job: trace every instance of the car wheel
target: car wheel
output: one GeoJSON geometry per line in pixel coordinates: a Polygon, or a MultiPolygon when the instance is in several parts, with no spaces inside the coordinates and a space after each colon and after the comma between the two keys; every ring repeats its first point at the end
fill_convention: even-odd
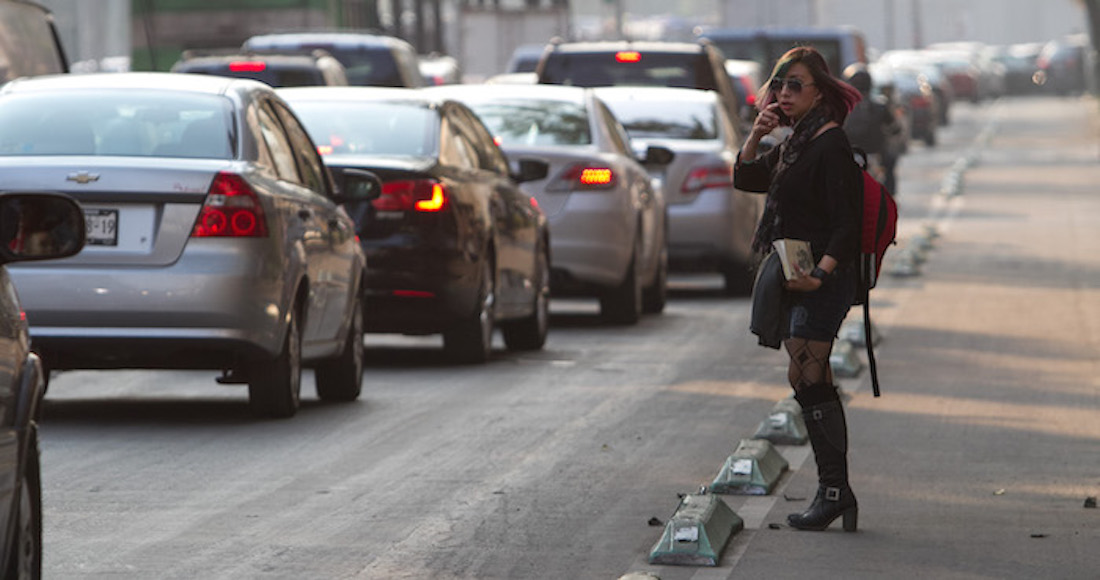
{"type": "Polygon", "coordinates": [[[300,403],[301,361],[301,339],[297,312],[292,308],[282,352],[275,358],[255,363],[249,375],[249,404],[253,414],[260,417],[285,418],[293,416],[298,410],[300,403]]]}
{"type": "Polygon", "coordinates": [[[537,269],[535,282],[538,286],[534,298],[533,310],[530,315],[522,319],[508,322],[502,325],[502,332],[505,344],[509,350],[537,350],[543,348],[548,333],[549,321],[550,279],[549,259],[544,249],[540,250],[537,259],[537,269]]]}
{"type": "Polygon", "coordinates": [[[37,579],[41,577],[42,555],[41,484],[39,454],[37,442],[37,431],[33,427],[27,431],[31,439],[28,446],[27,457],[18,500],[14,531],[10,540],[8,568],[4,577],[11,579],[37,579]]]}
{"type": "Polygon", "coordinates": [[[493,265],[487,256],[482,262],[482,268],[477,311],[472,315],[465,318],[443,333],[444,351],[455,362],[467,364],[482,364],[490,358],[495,314],[495,286],[493,265]]]}
{"type": "Polygon", "coordinates": [[[315,368],[315,379],[318,396],[323,401],[348,402],[359,398],[363,378],[364,360],[362,298],[357,294],[354,299],[351,322],[349,326],[344,348],[339,357],[323,361],[315,368]]]}
{"type": "Polygon", "coordinates": [[[649,314],[657,314],[663,312],[667,302],[668,285],[668,252],[667,243],[662,246],[659,258],[658,268],[654,278],[653,284],[644,290],[643,301],[643,312],[649,314]]]}
{"type": "Polygon", "coordinates": [[[637,263],[639,252],[635,243],[635,250],[625,276],[620,285],[605,292],[600,298],[601,315],[611,323],[630,325],[637,323],[640,318],[642,309],[642,286],[639,279],[639,270],[637,263]]]}

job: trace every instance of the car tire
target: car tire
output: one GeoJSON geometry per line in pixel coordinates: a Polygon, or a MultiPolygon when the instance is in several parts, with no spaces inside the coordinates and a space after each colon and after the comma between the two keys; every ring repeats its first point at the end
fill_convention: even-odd
{"type": "Polygon", "coordinates": [[[37,431],[33,426],[28,431],[29,442],[15,515],[15,523],[8,550],[8,566],[4,577],[10,579],[41,579],[42,557],[42,524],[41,479],[37,431]]]}
{"type": "Polygon", "coordinates": [[[635,250],[623,280],[618,286],[604,292],[600,298],[600,304],[601,314],[605,320],[615,324],[630,325],[636,324],[640,320],[642,309],[642,287],[639,277],[639,269],[637,263],[639,254],[637,242],[635,250]]]}
{"type": "Polygon", "coordinates": [[[255,363],[249,375],[249,406],[255,416],[268,418],[288,418],[297,413],[300,403],[301,367],[301,338],[297,311],[292,308],[282,350],[279,355],[274,358],[255,363]]]}
{"type": "Polygon", "coordinates": [[[667,244],[663,243],[660,253],[657,270],[655,274],[653,284],[646,288],[643,293],[643,312],[647,314],[657,314],[662,313],[667,303],[668,287],[668,275],[669,261],[667,244]]]}
{"type": "Polygon", "coordinates": [[[537,287],[535,295],[532,313],[527,317],[502,324],[501,329],[505,344],[509,350],[524,351],[538,350],[543,348],[547,337],[549,325],[550,275],[549,257],[544,249],[540,249],[536,262],[536,281],[537,287]]]}
{"type": "Polygon", "coordinates": [[[356,400],[360,396],[364,369],[364,351],[363,338],[364,330],[362,300],[357,291],[354,301],[351,318],[343,350],[338,357],[322,361],[315,367],[315,380],[318,397],[323,401],[340,402],[348,402],[356,400]]]}
{"type": "Polygon", "coordinates": [[[493,264],[490,258],[486,257],[482,261],[478,295],[478,305],[475,313],[464,318],[443,333],[444,353],[454,362],[464,364],[483,364],[490,358],[495,320],[495,280],[493,264]]]}

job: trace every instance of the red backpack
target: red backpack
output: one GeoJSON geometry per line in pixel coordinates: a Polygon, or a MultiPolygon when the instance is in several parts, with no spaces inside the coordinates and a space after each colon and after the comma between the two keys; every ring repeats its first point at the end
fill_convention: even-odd
{"type": "Polygon", "coordinates": [[[874,396],[880,396],[879,384],[872,345],[872,334],[869,310],[869,291],[876,286],[880,274],[885,253],[889,246],[895,243],[898,217],[898,210],[896,202],[890,192],[867,171],[867,154],[858,148],[853,148],[855,154],[863,160],[858,163],[863,177],[861,202],[862,218],[861,245],[859,259],[859,286],[857,292],[856,304],[862,304],[864,313],[864,336],[868,357],[868,364],[872,379],[874,396]]]}

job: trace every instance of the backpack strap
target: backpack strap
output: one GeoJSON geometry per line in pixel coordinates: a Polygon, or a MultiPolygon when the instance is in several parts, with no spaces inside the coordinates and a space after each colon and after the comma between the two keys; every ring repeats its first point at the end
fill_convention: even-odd
{"type": "Polygon", "coordinates": [[[877,368],[873,350],[873,341],[870,316],[869,311],[869,289],[864,288],[863,293],[864,337],[868,358],[868,365],[872,380],[872,384],[874,397],[880,397],[880,389],[877,374],[877,368]]]}

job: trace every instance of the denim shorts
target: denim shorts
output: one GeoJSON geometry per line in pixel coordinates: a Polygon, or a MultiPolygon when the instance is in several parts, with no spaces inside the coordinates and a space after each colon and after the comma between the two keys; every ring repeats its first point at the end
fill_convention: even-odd
{"type": "Polygon", "coordinates": [[[791,299],[789,336],[793,337],[826,342],[831,342],[835,339],[844,320],[854,300],[858,283],[858,273],[855,265],[844,265],[832,273],[818,290],[811,292],[788,292],[791,299]]]}

